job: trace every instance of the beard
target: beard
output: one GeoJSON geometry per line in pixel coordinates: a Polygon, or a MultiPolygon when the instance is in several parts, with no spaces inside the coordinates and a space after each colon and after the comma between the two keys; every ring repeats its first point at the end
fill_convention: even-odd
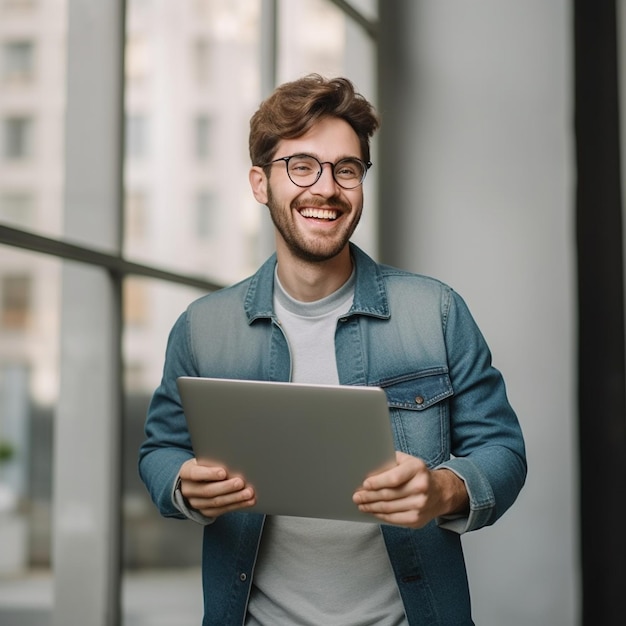
{"type": "MultiPolygon", "coordinates": [[[[269,185],[267,195],[267,206],[273,223],[279,234],[293,255],[303,261],[318,263],[332,259],[340,253],[348,243],[360,220],[361,210],[356,211],[348,204],[336,196],[325,201],[314,199],[304,201],[294,200],[287,209],[283,207],[276,200],[269,185]],[[354,213],[353,219],[338,232],[331,235],[306,235],[299,230],[292,219],[293,213],[303,204],[307,206],[315,206],[329,208],[337,208],[343,216],[354,213]]],[[[338,219],[348,219],[342,217],[338,219]]]]}

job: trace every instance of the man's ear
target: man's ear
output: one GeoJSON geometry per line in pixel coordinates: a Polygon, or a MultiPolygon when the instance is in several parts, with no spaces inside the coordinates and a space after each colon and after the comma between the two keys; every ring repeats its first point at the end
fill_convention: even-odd
{"type": "Polygon", "coordinates": [[[267,188],[268,182],[266,174],[261,167],[253,166],[249,172],[249,180],[252,191],[255,198],[260,204],[267,204],[268,195],[267,194],[267,188]]]}

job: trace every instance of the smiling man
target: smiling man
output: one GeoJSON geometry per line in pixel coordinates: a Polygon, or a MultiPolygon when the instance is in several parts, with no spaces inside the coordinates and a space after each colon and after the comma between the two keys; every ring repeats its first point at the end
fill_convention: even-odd
{"type": "Polygon", "coordinates": [[[378,264],[350,242],[363,210],[363,182],[371,165],[369,143],[380,122],[373,108],[345,78],[328,79],[313,75],[280,86],[259,108],[250,121],[250,183],[255,199],[267,206],[275,228],[276,252],[251,278],[191,303],[170,332],[162,382],[155,392],[146,421],[146,438],[140,450],[140,473],[162,515],[189,519],[205,525],[203,550],[204,626],[322,624],[395,626],[472,624],[469,591],[459,535],[493,523],[513,504],[526,478],[525,448],[518,421],[507,399],[502,375],[492,366],[488,347],[460,296],[442,282],[378,264]],[[397,454],[396,466],[366,478],[353,495],[354,506],[371,516],[373,524],[263,515],[246,510],[256,503],[254,488],[226,467],[206,467],[195,462],[175,381],[180,375],[313,383],[380,386],[386,391],[397,454]]]}
{"type": "Polygon", "coordinates": [[[360,219],[363,201],[362,183],[370,163],[361,161],[358,138],[349,123],[339,118],[328,117],[321,120],[300,138],[281,141],[280,152],[288,155],[275,159],[263,167],[254,167],[250,173],[250,181],[256,200],[267,205],[277,232],[276,243],[281,255],[289,255],[307,262],[324,262],[332,259],[349,269],[351,265],[347,244],[360,219]],[[271,165],[277,170],[272,178],[271,165]]]}

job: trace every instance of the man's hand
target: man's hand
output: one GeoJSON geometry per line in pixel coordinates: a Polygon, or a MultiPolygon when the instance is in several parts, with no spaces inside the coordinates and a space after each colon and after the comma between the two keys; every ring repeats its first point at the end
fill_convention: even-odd
{"type": "Polygon", "coordinates": [[[467,512],[469,505],[469,498],[463,481],[451,471],[446,469],[430,470],[422,460],[416,457],[396,451],[397,466],[367,477],[363,484],[353,495],[353,500],[362,512],[370,513],[385,523],[413,528],[421,528],[438,516],[467,512]]]}
{"type": "Polygon", "coordinates": [[[248,508],[256,504],[256,498],[253,488],[240,476],[229,477],[227,469],[220,467],[211,467],[198,464],[195,458],[187,461],[182,465],[179,473],[181,480],[181,493],[190,506],[207,517],[215,518],[227,512],[248,508]]]}

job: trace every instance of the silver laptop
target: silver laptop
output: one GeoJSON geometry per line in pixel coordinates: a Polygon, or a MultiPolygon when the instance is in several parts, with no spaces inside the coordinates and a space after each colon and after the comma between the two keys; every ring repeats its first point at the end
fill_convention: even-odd
{"type": "Polygon", "coordinates": [[[395,455],[386,396],[382,389],[375,387],[337,386],[187,377],[180,377],[177,381],[195,455],[200,463],[224,465],[232,474],[242,475],[255,489],[258,504],[249,510],[270,514],[321,518],[376,523],[375,517],[360,512],[352,500],[352,495],[368,474],[395,464],[395,455]]]}

